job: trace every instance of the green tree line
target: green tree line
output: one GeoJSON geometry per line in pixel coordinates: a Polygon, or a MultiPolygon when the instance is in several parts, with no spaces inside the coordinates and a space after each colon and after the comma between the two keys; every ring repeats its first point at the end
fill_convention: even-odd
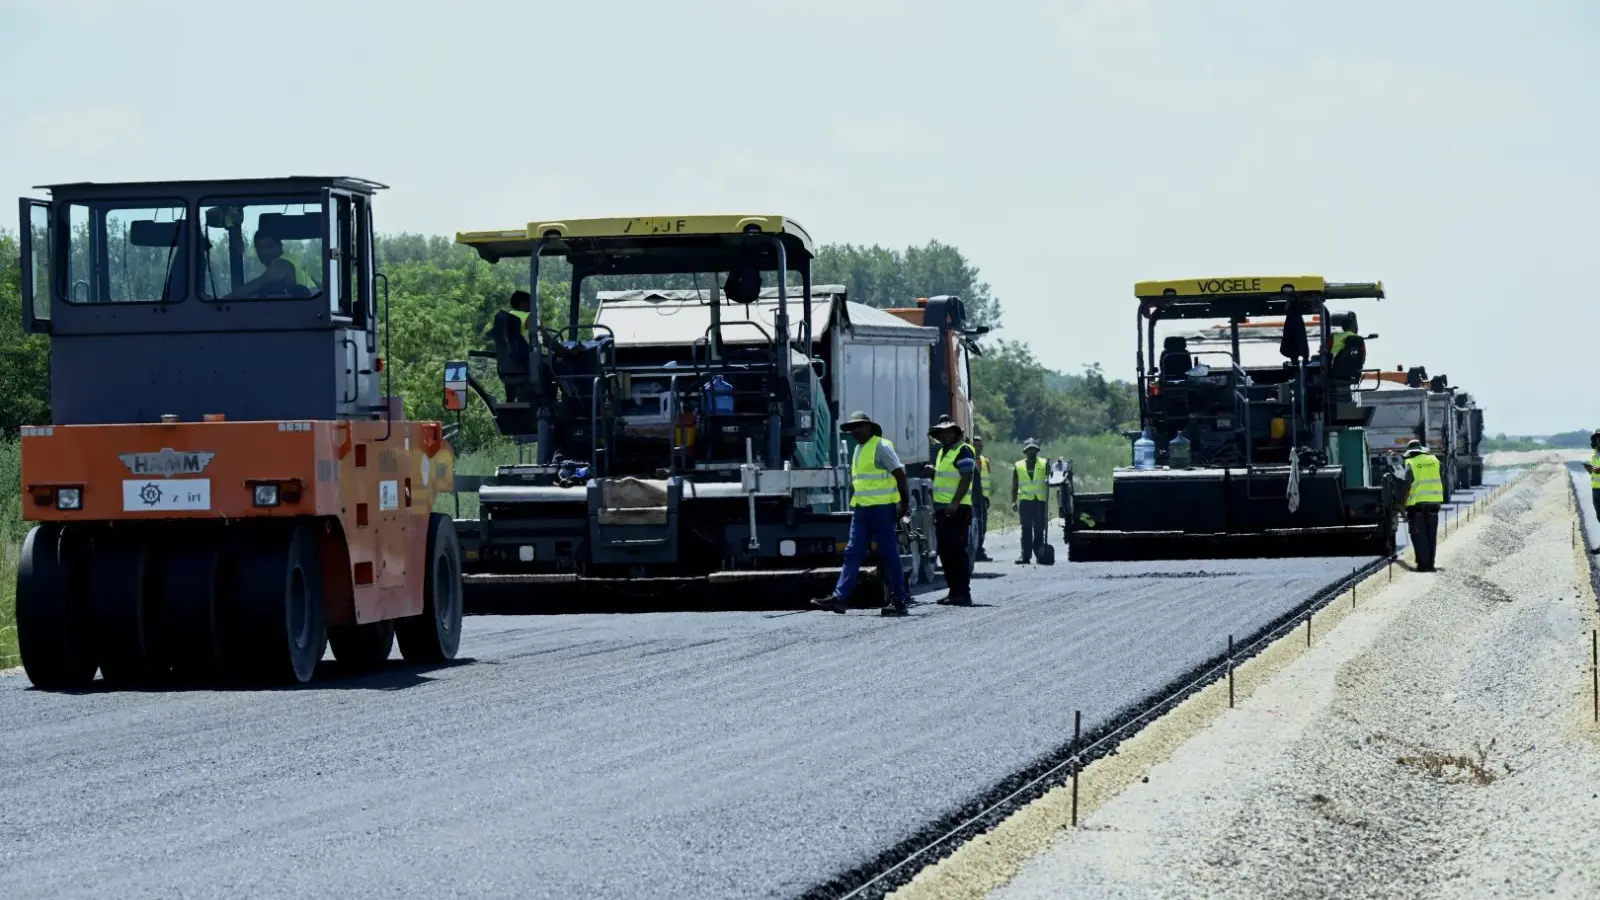
{"type": "MultiPolygon", "coordinates": [[[[446,237],[404,233],[380,237],[376,243],[378,268],[386,275],[390,308],[387,364],[411,418],[445,418],[439,382],[444,362],[488,345],[487,330],[513,291],[529,287],[526,261],[484,262],[470,249],[446,237]]],[[[980,433],[993,444],[1034,437],[1046,441],[1116,432],[1132,427],[1137,409],[1132,386],[1091,366],[1077,374],[1055,372],[1040,362],[1026,343],[991,335],[980,340],[981,354],[973,359],[971,377],[980,433]]],[[[901,250],[847,244],[822,246],[813,268],[816,284],[843,283],[853,300],[878,307],[907,306],[920,296],[961,295],[975,324],[1000,327],[1003,305],[974,265],[956,247],[935,241],[901,250]]],[[[12,234],[0,234],[0,436],[13,437],[22,424],[49,421],[46,339],[22,334],[18,243],[12,234]]],[[[563,260],[545,260],[540,271],[541,314],[548,323],[563,323],[572,278],[563,260]]],[[[598,289],[687,288],[709,279],[686,276],[586,279],[583,294],[585,313],[592,316],[598,289]]],[[[170,255],[159,252],[129,252],[116,258],[120,277],[145,286],[163,284],[170,255]]],[[[497,442],[489,417],[472,413],[463,420],[462,450],[474,450],[497,442]]],[[[484,380],[493,383],[492,367],[485,367],[484,380]]],[[[117,235],[109,235],[111,245],[122,245],[117,235]]]]}

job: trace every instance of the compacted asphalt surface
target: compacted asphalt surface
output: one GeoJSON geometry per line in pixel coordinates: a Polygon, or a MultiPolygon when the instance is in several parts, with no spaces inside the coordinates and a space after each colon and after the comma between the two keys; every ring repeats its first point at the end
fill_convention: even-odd
{"type": "Polygon", "coordinates": [[[0,677],[0,898],[520,897],[524,898],[793,897],[870,860],[1069,740],[1074,710],[1083,710],[1086,729],[1109,720],[1225,650],[1229,633],[1244,638],[1368,560],[1326,559],[1070,564],[1053,522],[1054,567],[1015,566],[1016,532],[990,535],[991,563],[980,564],[971,608],[938,607],[936,584],[904,620],[852,612],[676,612],[468,617],[459,661],[427,670],[392,661],[383,672],[279,690],[218,689],[50,694],[34,690],[20,670],[0,677]]]}

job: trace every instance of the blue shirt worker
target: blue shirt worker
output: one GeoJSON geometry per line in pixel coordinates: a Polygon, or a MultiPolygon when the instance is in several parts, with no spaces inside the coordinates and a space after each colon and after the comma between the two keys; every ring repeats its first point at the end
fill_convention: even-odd
{"type": "Polygon", "coordinates": [[[937,603],[944,605],[971,606],[969,545],[974,499],[972,488],[977,472],[977,455],[971,446],[963,440],[963,430],[948,416],[943,416],[928,432],[936,442],[933,494],[935,539],[949,593],[937,603]]]}
{"type": "Polygon", "coordinates": [[[876,544],[882,575],[887,581],[893,600],[880,611],[883,616],[905,616],[908,612],[908,589],[901,560],[897,524],[909,513],[909,492],[903,465],[890,441],[882,437],[882,429],[863,411],[855,411],[839,428],[850,435],[857,445],[852,461],[851,525],[842,570],[833,592],[828,598],[810,601],[813,607],[845,614],[862,564],[871,546],[876,544]]]}
{"type": "Polygon", "coordinates": [[[1414,549],[1417,571],[1434,573],[1438,525],[1440,510],[1445,498],[1439,460],[1426,450],[1421,441],[1413,440],[1408,445],[1404,459],[1406,466],[1404,506],[1408,524],[1408,532],[1414,549]]]}

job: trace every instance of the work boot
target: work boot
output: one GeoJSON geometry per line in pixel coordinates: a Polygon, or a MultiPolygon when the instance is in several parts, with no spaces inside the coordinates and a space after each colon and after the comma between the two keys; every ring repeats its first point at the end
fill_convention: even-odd
{"type": "Polygon", "coordinates": [[[1019,565],[1026,565],[1031,563],[1031,561],[1026,555],[1014,561],[1014,564],[1019,565]]]}
{"type": "Polygon", "coordinates": [[[908,609],[905,603],[897,601],[883,607],[880,611],[880,616],[891,617],[903,617],[908,615],[908,609]]]}
{"type": "Polygon", "coordinates": [[[955,606],[968,607],[972,606],[973,602],[970,596],[964,595],[959,597],[954,598],[949,601],[949,605],[955,606]]]}
{"type": "Polygon", "coordinates": [[[831,596],[821,599],[814,599],[809,602],[812,608],[843,614],[848,610],[848,604],[844,599],[836,596],[831,596]]]}
{"type": "Polygon", "coordinates": [[[948,594],[940,598],[935,602],[940,605],[950,605],[953,601],[952,595],[948,594]]]}
{"type": "Polygon", "coordinates": [[[992,558],[987,555],[986,550],[980,549],[975,556],[976,561],[987,562],[993,562],[992,558]]]}

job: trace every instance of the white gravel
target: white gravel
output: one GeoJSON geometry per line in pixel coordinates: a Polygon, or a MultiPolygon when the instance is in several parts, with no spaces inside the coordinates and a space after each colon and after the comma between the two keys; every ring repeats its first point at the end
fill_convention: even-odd
{"type": "Polygon", "coordinates": [[[1600,897],[1600,730],[1592,722],[1589,657],[1595,607],[1573,549],[1565,469],[1546,463],[1443,546],[1437,575],[1408,575],[1363,604],[1312,649],[1149,771],[1149,776],[1100,807],[1077,832],[1064,832],[1051,851],[1030,861],[1012,882],[990,894],[991,899],[1169,897],[1371,898],[1600,897]]]}

